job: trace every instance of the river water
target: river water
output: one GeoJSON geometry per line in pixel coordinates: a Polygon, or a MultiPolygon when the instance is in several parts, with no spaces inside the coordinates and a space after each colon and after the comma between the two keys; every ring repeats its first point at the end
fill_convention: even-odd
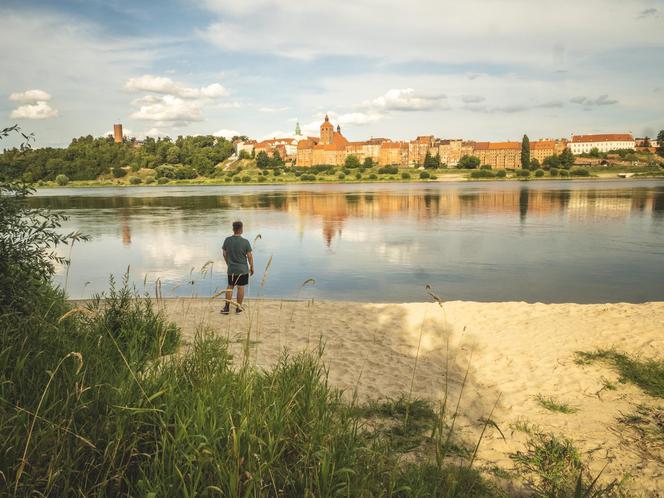
{"type": "MultiPolygon", "coordinates": [[[[164,296],[210,296],[225,286],[225,269],[220,246],[235,219],[245,222],[245,235],[253,244],[257,271],[249,286],[249,296],[396,302],[429,300],[425,287],[428,283],[445,300],[573,302],[582,303],[664,301],[664,180],[592,181],[554,181],[459,183],[164,187],[45,189],[37,192],[30,204],[62,211],[69,217],[62,231],[79,231],[91,236],[91,241],[73,245],[67,287],[70,297],[84,298],[107,289],[110,274],[120,278],[129,269],[129,280],[139,291],[153,293],[158,278],[164,296]],[[266,276],[264,272],[270,257],[272,261],[266,276]],[[312,277],[316,283],[301,284],[312,277]]],[[[58,267],[57,284],[65,286],[65,267],[58,267]]]]}

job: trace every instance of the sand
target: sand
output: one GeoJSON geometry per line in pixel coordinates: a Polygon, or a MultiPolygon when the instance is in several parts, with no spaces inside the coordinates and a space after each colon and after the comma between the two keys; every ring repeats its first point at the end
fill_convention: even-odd
{"type": "Polygon", "coordinates": [[[664,303],[579,305],[571,304],[447,302],[441,307],[435,303],[381,304],[297,301],[249,301],[244,315],[219,315],[220,302],[207,299],[176,299],[163,302],[168,315],[182,327],[187,342],[202,325],[230,339],[238,355],[249,332],[251,344],[251,361],[261,368],[275,364],[284,348],[290,351],[315,350],[324,343],[323,361],[329,369],[330,383],[362,398],[393,398],[409,391],[414,370],[413,396],[436,401],[442,398],[447,358],[450,395],[455,401],[468,365],[468,379],[461,401],[461,436],[475,442],[482,424],[477,420],[488,415],[500,395],[494,418],[506,438],[491,428],[480,446],[480,465],[495,465],[509,470],[513,466],[508,454],[523,449],[528,435],[514,428],[520,421],[536,425],[542,430],[571,438],[595,473],[607,465],[601,479],[608,480],[629,475],[628,488],[640,496],[664,496],[664,467],[651,456],[644,455],[631,440],[631,434],[616,418],[633,412],[637,404],[662,407],[663,403],[630,384],[618,383],[618,374],[604,364],[576,365],[574,352],[609,348],[648,359],[664,356],[664,303]],[[536,395],[551,396],[578,409],[577,413],[567,414],[549,411],[538,405],[536,395]],[[602,389],[606,379],[617,384],[617,390],[602,389]]]}

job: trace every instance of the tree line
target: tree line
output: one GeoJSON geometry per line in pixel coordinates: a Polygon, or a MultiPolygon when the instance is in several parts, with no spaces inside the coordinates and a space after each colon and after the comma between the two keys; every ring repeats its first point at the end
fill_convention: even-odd
{"type": "MultiPolygon", "coordinates": [[[[21,180],[26,182],[53,181],[59,175],[64,175],[71,180],[93,180],[103,175],[112,174],[116,177],[125,176],[127,167],[133,171],[145,168],[155,169],[160,166],[165,165],[186,167],[194,176],[198,175],[207,176],[213,173],[216,164],[225,160],[233,154],[233,140],[210,135],[178,137],[174,140],[169,137],[157,138],[148,137],[141,143],[131,139],[116,144],[111,136],[94,138],[90,135],[73,139],[66,148],[54,148],[50,147],[27,150],[17,148],[5,149],[0,156],[0,180],[21,180]]],[[[247,137],[232,137],[239,139],[247,137]]]]}

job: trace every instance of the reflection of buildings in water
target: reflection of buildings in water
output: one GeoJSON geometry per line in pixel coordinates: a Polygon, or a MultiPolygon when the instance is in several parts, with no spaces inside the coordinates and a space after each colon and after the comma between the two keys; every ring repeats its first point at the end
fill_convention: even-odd
{"type": "Polygon", "coordinates": [[[123,245],[127,246],[131,245],[131,232],[129,220],[130,218],[129,214],[126,210],[122,210],[120,216],[120,224],[122,236],[122,241],[123,245]]]}

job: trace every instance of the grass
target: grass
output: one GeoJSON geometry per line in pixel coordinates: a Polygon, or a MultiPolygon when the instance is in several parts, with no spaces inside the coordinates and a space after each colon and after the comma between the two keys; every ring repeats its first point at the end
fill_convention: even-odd
{"type": "Polygon", "coordinates": [[[642,404],[637,406],[633,412],[618,418],[618,422],[621,426],[618,432],[623,440],[628,443],[630,447],[637,447],[646,458],[655,460],[664,465],[664,409],[661,407],[656,407],[642,404]]]}
{"type": "Polygon", "coordinates": [[[639,387],[652,397],[664,398],[664,361],[652,359],[641,359],[632,357],[614,350],[598,350],[594,352],[576,352],[576,356],[575,363],[582,365],[586,365],[595,362],[601,362],[606,364],[617,370],[620,376],[620,382],[633,384],[639,387]]]}
{"type": "Polygon", "coordinates": [[[558,401],[552,397],[546,397],[540,394],[535,396],[536,402],[543,408],[549,411],[562,413],[566,414],[570,414],[578,412],[578,408],[573,407],[566,403],[558,401]]]}

